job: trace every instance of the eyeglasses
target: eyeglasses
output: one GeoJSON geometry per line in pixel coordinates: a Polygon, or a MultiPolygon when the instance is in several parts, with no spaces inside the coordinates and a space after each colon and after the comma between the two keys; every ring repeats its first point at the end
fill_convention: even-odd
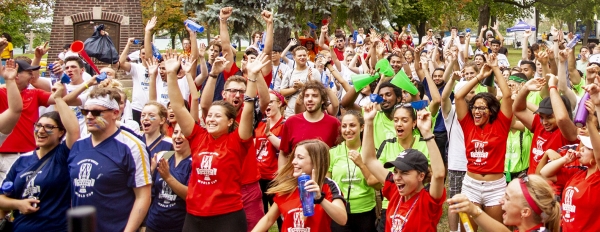
{"type": "Polygon", "coordinates": [[[488,108],[488,107],[483,106],[479,107],[474,106],[470,108],[472,109],[470,110],[474,111],[478,111],[483,112],[489,109],[488,108]]]}
{"type": "Polygon", "coordinates": [[[58,128],[60,127],[48,124],[44,124],[46,125],[39,123],[34,123],[34,125],[35,129],[40,130],[38,129],[44,128],[45,131],[50,131],[54,129],[58,128]]]}
{"type": "Polygon", "coordinates": [[[102,110],[92,110],[84,109],[80,109],[82,113],[84,116],[89,114],[90,113],[93,115],[91,116],[97,117],[101,115],[101,113],[108,111],[112,111],[112,109],[102,110]]]}
{"type": "Polygon", "coordinates": [[[241,95],[245,93],[245,90],[241,89],[225,89],[225,91],[235,94],[236,94],[236,93],[241,95]]]}

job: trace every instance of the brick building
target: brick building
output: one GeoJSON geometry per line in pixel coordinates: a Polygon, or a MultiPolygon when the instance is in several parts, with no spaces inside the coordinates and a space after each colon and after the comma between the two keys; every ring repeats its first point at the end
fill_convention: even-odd
{"type": "MultiPolygon", "coordinates": [[[[56,0],[50,38],[50,44],[51,48],[48,55],[48,63],[52,62],[58,59],[58,55],[65,44],[69,44],[76,40],[84,41],[92,35],[94,31],[94,26],[101,24],[105,24],[105,29],[109,34],[119,54],[125,46],[128,38],[132,37],[139,38],[143,38],[144,29],[143,29],[141,5],[139,0],[56,0]]],[[[130,52],[135,51],[138,47],[134,45],[130,52]]],[[[106,66],[106,64],[100,63],[96,63],[97,66],[106,66]]]]}

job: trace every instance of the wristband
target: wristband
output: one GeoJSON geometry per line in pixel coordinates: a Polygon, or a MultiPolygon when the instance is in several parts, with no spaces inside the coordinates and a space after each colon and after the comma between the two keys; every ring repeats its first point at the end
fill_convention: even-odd
{"type": "Polygon", "coordinates": [[[244,102],[254,102],[259,98],[255,97],[253,98],[248,96],[244,96],[244,102]]]}
{"type": "Polygon", "coordinates": [[[549,90],[553,89],[556,89],[558,92],[557,86],[551,86],[550,85],[549,90]]]}
{"type": "Polygon", "coordinates": [[[319,204],[323,201],[325,197],[325,193],[323,192],[321,192],[321,198],[317,199],[314,199],[314,204],[319,204]]]}
{"type": "Polygon", "coordinates": [[[87,83],[84,85],[86,89],[89,89],[89,87],[87,83]]]}
{"type": "Polygon", "coordinates": [[[474,215],[470,215],[471,218],[474,219],[475,219],[480,216],[483,212],[484,211],[480,210],[482,209],[477,207],[477,211],[474,215]]]}
{"type": "Polygon", "coordinates": [[[252,79],[248,78],[247,80],[251,82],[256,82],[257,80],[256,79],[252,79]]]}
{"type": "Polygon", "coordinates": [[[218,75],[216,75],[209,73],[208,76],[214,78],[218,78],[218,75]]]}
{"type": "Polygon", "coordinates": [[[431,140],[435,138],[435,135],[433,135],[427,138],[423,138],[420,140],[424,141],[428,141],[431,140]]]}

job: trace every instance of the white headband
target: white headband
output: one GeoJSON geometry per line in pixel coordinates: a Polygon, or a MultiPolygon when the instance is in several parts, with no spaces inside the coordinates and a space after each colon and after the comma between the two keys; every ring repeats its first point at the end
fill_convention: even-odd
{"type": "Polygon", "coordinates": [[[109,109],[115,110],[119,110],[119,105],[117,101],[115,100],[110,98],[109,95],[104,95],[106,96],[97,96],[96,98],[92,98],[88,100],[87,100],[85,104],[86,108],[91,105],[97,105],[105,107],[109,109]]]}

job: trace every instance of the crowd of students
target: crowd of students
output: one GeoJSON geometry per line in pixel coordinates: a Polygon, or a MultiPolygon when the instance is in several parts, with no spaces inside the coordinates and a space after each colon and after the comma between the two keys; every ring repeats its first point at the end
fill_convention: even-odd
{"type": "MultiPolygon", "coordinates": [[[[224,7],[219,12],[219,35],[208,45],[198,43],[196,32],[189,29],[182,53],[168,49],[160,59],[154,57],[151,43],[156,24],[156,16],[145,25],[144,44],[138,47],[130,37],[117,64],[100,69],[109,77],[103,81],[85,72],[85,63],[74,53],[63,53],[51,71],[56,75],[67,74],[71,83],[65,84],[39,76],[40,59],[49,49],[45,46],[36,47],[34,60],[22,56],[7,59],[0,72],[6,83],[0,90],[0,172],[1,185],[0,208],[5,222],[14,224],[14,231],[67,231],[66,210],[76,206],[95,206],[98,231],[268,231],[275,223],[280,231],[436,231],[441,217],[448,217],[449,231],[468,231],[458,219],[464,212],[471,228],[489,231],[575,231],[600,229],[593,212],[600,204],[594,195],[600,188],[600,138],[597,114],[600,109],[600,52],[592,46],[582,47],[577,60],[574,51],[563,43],[527,45],[528,30],[524,36],[521,62],[511,68],[497,24],[480,32],[474,53],[469,43],[471,35],[451,27],[451,36],[441,40],[430,29],[417,45],[408,33],[381,34],[375,30],[353,29],[349,22],[350,34],[338,27],[331,36],[328,24],[295,39],[274,38],[273,14],[267,10],[260,13],[266,29],[253,35],[253,42],[244,52],[240,68],[236,63],[236,49],[231,45],[228,22],[234,8],[224,7]],[[311,175],[304,188],[314,196],[314,216],[304,216],[297,179],[303,174],[311,175]],[[118,70],[124,70],[133,81],[130,101],[118,79],[118,70]],[[375,81],[361,88],[352,85],[357,74],[375,75],[375,81]],[[392,83],[397,73],[405,73],[413,87],[403,89],[392,83]],[[375,64],[386,59],[395,75],[386,75],[375,64]],[[139,49],[140,63],[128,58],[132,49],[139,49]],[[289,40],[286,48],[274,46],[274,40],[289,40]],[[443,216],[444,203],[450,208],[443,216]],[[573,119],[584,114],[582,122],[573,119]]],[[[7,40],[0,37],[0,51],[8,48],[7,40]]]]}

